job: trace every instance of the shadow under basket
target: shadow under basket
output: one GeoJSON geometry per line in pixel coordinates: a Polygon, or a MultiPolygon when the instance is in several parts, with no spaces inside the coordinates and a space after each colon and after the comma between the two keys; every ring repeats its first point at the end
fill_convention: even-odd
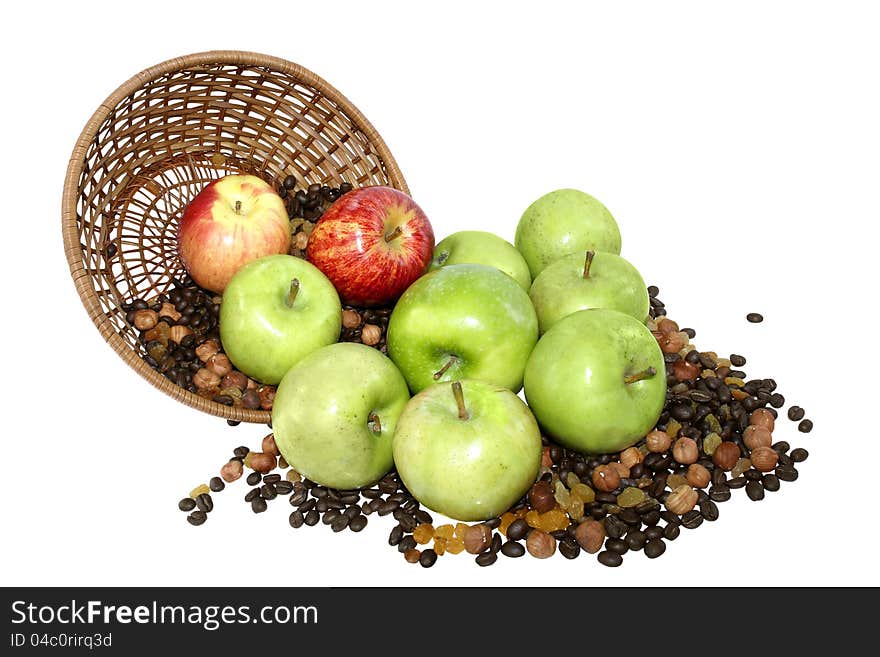
{"type": "Polygon", "coordinates": [[[76,289],[91,319],[110,346],[147,381],[170,396],[198,410],[235,421],[268,423],[271,412],[223,405],[176,385],[145,362],[138,330],[127,322],[122,305],[135,298],[150,299],[169,292],[186,275],[176,252],[176,227],[186,205],[210,181],[231,173],[248,173],[261,177],[278,190],[284,178],[293,174],[299,188],[315,183],[332,186],[347,182],[355,186],[387,185],[408,193],[406,182],[382,138],[356,107],[322,78],[294,63],[253,52],[213,51],[171,59],[137,74],[112,93],[92,116],[76,142],[66,174],[62,203],[62,227],[65,252],[76,289]]]}

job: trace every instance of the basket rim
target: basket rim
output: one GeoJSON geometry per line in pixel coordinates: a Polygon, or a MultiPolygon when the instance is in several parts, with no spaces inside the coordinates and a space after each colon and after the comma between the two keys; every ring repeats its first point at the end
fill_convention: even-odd
{"type": "Polygon", "coordinates": [[[271,412],[231,407],[209,400],[178,386],[153,369],[119,336],[110,320],[104,312],[82,261],[76,212],[78,181],[87,150],[100,126],[119,103],[146,83],[183,68],[219,64],[228,65],[261,66],[290,75],[318,91],[343,110],[376,150],[386,168],[391,186],[409,194],[407,184],[395,160],[384,141],[372,124],[350,100],[325,80],[307,68],[282,58],[250,51],[230,50],[211,50],[172,58],[145,69],[125,81],[102,102],[89,119],[75,142],[67,168],[63,187],[61,215],[64,251],[78,295],[90,318],[111,348],[133,369],[156,388],[180,402],[205,413],[235,421],[265,424],[271,421],[271,412]]]}

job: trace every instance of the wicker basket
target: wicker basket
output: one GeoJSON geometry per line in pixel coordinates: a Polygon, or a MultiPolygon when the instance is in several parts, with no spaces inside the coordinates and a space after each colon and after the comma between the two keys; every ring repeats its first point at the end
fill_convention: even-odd
{"type": "Polygon", "coordinates": [[[389,185],[408,192],[404,178],[381,137],[356,107],[323,79],[300,66],[278,58],[248,52],[214,51],[175,58],[143,71],[120,86],[94,113],[76,142],[67,171],[62,200],[62,223],[65,251],[75,285],[84,306],[106,341],[129,365],[154,386],[193,408],[232,420],[267,423],[271,413],[225,406],[178,387],[144,362],[137,330],[127,322],[120,305],[136,297],[150,298],[170,290],[183,269],[176,252],[175,227],[185,205],[209,181],[229,173],[248,172],[259,176],[275,186],[290,173],[302,184],[389,185]]]}

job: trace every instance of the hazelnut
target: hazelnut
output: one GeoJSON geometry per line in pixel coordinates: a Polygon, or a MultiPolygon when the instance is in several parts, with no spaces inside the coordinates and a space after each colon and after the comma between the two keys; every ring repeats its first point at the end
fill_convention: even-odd
{"type": "Polygon", "coordinates": [[[217,353],[211,357],[205,362],[206,367],[221,377],[224,377],[232,371],[232,365],[228,357],[222,353],[217,353]]]}
{"type": "Polygon", "coordinates": [[[176,309],[173,304],[166,302],[162,304],[159,314],[161,316],[167,317],[171,319],[176,322],[180,319],[181,315],[176,309]]]}
{"type": "Polygon", "coordinates": [[[670,354],[677,353],[683,349],[688,343],[689,338],[688,338],[687,334],[680,332],[673,332],[668,334],[664,334],[659,340],[661,351],[666,354],[670,354]]]}
{"type": "Polygon", "coordinates": [[[593,519],[588,519],[581,523],[577,528],[575,532],[575,538],[582,549],[588,553],[594,554],[601,550],[606,536],[605,526],[604,523],[593,519]]]}
{"type": "Polygon", "coordinates": [[[211,339],[205,341],[196,347],[195,352],[197,356],[202,362],[206,362],[213,356],[218,353],[220,348],[219,343],[215,340],[211,339]]]}
{"type": "Polygon", "coordinates": [[[622,479],[625,478],[629,478],[630,474],[630,468],[618,462],[612,462],[607,465],[617,473],[618,477],[622,479]]]}
{"type": "Polygon", "coordinates": [[[751,452],[751,465],[757,470],[763,472],[768,472],[774,469],[778,462],[778,453],[769,446],[759,446],[751,452]]]}
{"type": "Polygon", "coordinates": [[[722,441],[715,450],[712,456],[714,464],[723,470],[728,471],[734,467],[741,456],[739,447],[735,443],[728,441],[722,441]]]}
{"type": "Polygon", "coordinates": [[[695,441],[688,437],[682,437],[677,439],[673,448],[673,458],[678,462],[684,465],[695,463],[699,457],[699,450],[695,441]]]}
{"type": "Polygon", "coordinates": [[[230,483],[240,478],[243,472],[243,464],[237,459],[231,460],[222,467],[220,471],[220,476],[225,482],[230,483]]]}
{"type": "Polygon", "coordinates": [[[674,489],[666,498],[665,503],[666,508],[671,512],[677,515],[683,515],[692,510],[696,505],[698,498],[698,492],[686,484],[682,484],[674,489]]]}
{"type": "Polygon", "coordinates": [[[262,451],[271,455],[276,456],[279,454],[277,446],[274,438],[274,434],[269,434],[263,438],[261,446],[262,451]]]}
{"type": "Polygon", "coordinates": [[[246,389],[242,395],[241,400],[243,407],[251,410],[255,410],[261,408],[261,400],[259,394],[255,389],[246,389]]]}
{"type": "Polygon", "coordinates": [[[271,454],[262,452],[251,454],[249,460],[248,464],[251,469],[262,474],[268,473],[275,468],[277,464],[275,456],[271,454]]]}
{"type": "Polygon", "coordinates": [[[220,376],[208,369],[204,368],[200,368],[193,377],[193,383],[197,388],[202,390],[214,388],[220,384],[221,380],[220,376]]]}
{"type": "Polygon", "coordinates": [[[241,372],[234,370],[223,377],[221,384],[221,388],[228,388],[232,387],[237,388],[240,392],[245,390],[247,388],[248,378],[241,372]]]}
{"type": "Polygon", "coordinates": [[[362,329],[361,334],[361,340],[363,344],[370,346],[374,346],[380,341],[382,334],[381,328],[379,326],[372,324],[365,324],[362,329]]]}
{"type": "Polygon", "coordinates": [[[750,415],[749,421],[751,425],[761,426],[771,432],[773,431],[775,424],[775,419],[771,411],[764,408],[760,408],[753,411],[750,415]]]}
{"type": "Polygon", "coordinates": [[[538,480],[531,488],[528,493],[528,502],[531,507],[540,513],[548,512],[555,507],[556,503],[553,491],[548,481],[538,480]]]}
{"type": "Polygon", "coordinates": [[[481,523],[469,527],[464,531],[463,541],[465,549],[469,554],[478,554],[482,552],[490,546],[492,539],[492,530],[485,524],[481,523]]]}
{"type": "Polygon", "coordinates": [[[263,410],[272,410],[276,393],[276,389],[272,386],[263,386],[258,392],[260,399],[260,408],[263,410]]]}
{"type": "Polygon", "coordinates": [[[550,558],[556,552],[556,541],[550,534],[538,529],[533,529],[528,535],[526,542],[526,547],[529,553],[534,557],[540,559],[550,558]]]}
{"type": "Polygon", "coordinates": [[[698,365],[693,364],[683,359],[678,359],[673,365],[673,373],[677,381],[681,382],[686,381],[692,381],[699,377],[701,369],[698,365]]]}
{"type": "Polygon", "coordinates": [[[342,312],[342,324],[344,328],[353,329],[359,327],[361,322],[360,314],[356,310],[347,309],[342,312]]]}
{"type": "Polygon", "coordinates": [[[674,321],[668,318],[664,317],[658,321],[656,325],[658,330],[661,334],[666,335],[679,332],[679,328],[678,324],[674,321]]]}
{"type": "Polygon", "coordinates": [[[635,447],[630,447],[619,454],[621,464],[628,468],[631,468],[638,463],[642,462],[644,457],[640,450],[635,447]]]}
{"type": "Polygon", "coordinates": [[[139,330],[146,331],[155,327],[158,322],[159,315],[155,311],[148,309],[143,309],[135,311],[133,321],[134,326],[139,330]]]}
{"type": "Polygon", "coordinates": [[[698,463],[692,463],[689,467],[686,474],[687,482],[695,488],[704,488],[709,485],[711,478],[709,471],[702,465],[698,463]]]}
{"type": "Polygon", "coordinates": [[[304,250],[308,247],[309,235],[302,231],[296,234],[295,241],[295,248],[300,250],[304,250]]]}
{"type": "Polygon", "coordinates": [[[606,465],[600,465],[595,468],[592,475],[592,481],[595,488],[605,492],[610,492],[618,488],[620,484],[620,476],[616,470],[606,465]]]}
{"type": "Polygon", "coordinates": [[[542,450],[541,467],[549,468],[553,466],[553,461],[550,454],[550,447],[545,446],[542,450]]]}
{"type": "Polygon", "coordinates": [[[169,333],[169,337],[172,341],[176,343],[180,343],[187,335],[190,335],[194,332],[189,327],[182,325],[176,325],[171,327],[169,333]]]}
{"type": "Polygon", "coordinates": [[[248,378],[247,381],[247,389],[256,390],[258,390],[259,386],[257,382],[250,378],[248,378]]]}
{"type": "Polygon", "coordinates": [[[742,432],[744,443],[749,449],[753,451],[758,448],[763,446],[768,447],[772,444],[772,434],[764,426],[758,425],[750,425],[742,432]]]}
{"type": "Polygon", "coordinates": [[[671,438],[665,431],[654,430],[646,435],[646,445],[649,452],[656,453],[661,453],[667,451],[671,444],[671,438]]]}

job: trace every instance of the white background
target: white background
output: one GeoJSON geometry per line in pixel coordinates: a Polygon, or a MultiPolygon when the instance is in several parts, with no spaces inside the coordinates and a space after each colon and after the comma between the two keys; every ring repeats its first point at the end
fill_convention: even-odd
{"type": "Polygon", "coordinates": [[[3,473],[0,477],[0,583],[7,585],[389,585],[880,584],[876,562],[876,440],[877,324],[876,224],[880,217],[880,78],[877,16],[869,2],[605,3],[443,3],[425,10],[420,3],[162,2],[25,4],[4,11],[2,118],[2,342],[3,473]],[[481,227],[512,239],[518,217],[531,201],[554,188],[576,186],[602,199],[620,222],[624,255],[658,286],[673,318],[696,329],[698,347],[747,355],[749,375],[775,378],[789,403],[804,405],[816,428],[808,437],[781,419],[775,436],[811,450],[798,481],[755,505],[739,490],[716,523],[683,533],[659,561],[628,554],[621,569],[605,569],[593,557],[508,560],[480,570],[467,555],[443,558],[430,570],[408,565],[385,541],[393,521],[373,517],[363,534],[332,534],[327,526],[290,530],[284,500],[256,517],[243,502],[244,480],[221,494],[206,526],[190,528],[176,500],[215,473],[237,444],[259,445],[265,426],[226,427],[225,421],[195,412],[153,389],[110,351],[80,305],[61,249],[60,200],[67,161],[78,133],[101,101],[130,75],[170,57],[211,49],[248,49],[297,61],[342,90],[379,128],[440,238],[460,228],[481,227]],[[749,325],[743,316],[752,310],[765,314],[764,324],[749,325]]]}

